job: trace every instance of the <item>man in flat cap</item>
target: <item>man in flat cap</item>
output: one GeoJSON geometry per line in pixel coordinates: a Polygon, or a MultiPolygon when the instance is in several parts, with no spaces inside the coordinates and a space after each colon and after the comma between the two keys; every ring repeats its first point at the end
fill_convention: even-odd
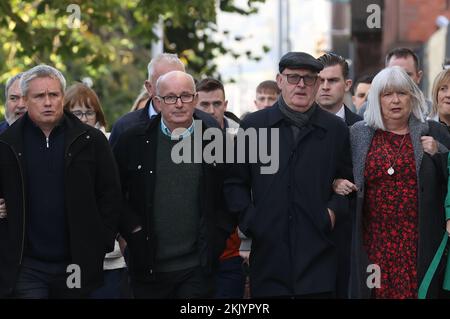
{"type": "Polygon", "coordinates": [[[335,298],[337,261],[336,248],[331,236],[335,226],[349,215],[347,198],[333,193],[332,182],[341,175],[352,179],[352,171],[348,129],[345,123],[334,115],[321,109],[314,101],[319,85],[318,74],[324,66],[316,59],[304,52],[289,52],[280,59],[277,80],[281,93],[277,101],[272,107],[249,114],[241,124],[243,130],[238,133],[250,136],[250,131],[256,129],[257,143],[251,137],[246,140],[246,159],[235,164],[225,184],[225,194],[229,210],[239,215],[239,229],[253,240],[250,257],[250,280],[252,297],[321,298],[335,298]],[[259,158],[255,161],[249,153],[252,143],[269,150],[271,158],[277,157],[279,161],[278,170],[266,175],[261,169],[265,164],[264,158],[259,158]]]}

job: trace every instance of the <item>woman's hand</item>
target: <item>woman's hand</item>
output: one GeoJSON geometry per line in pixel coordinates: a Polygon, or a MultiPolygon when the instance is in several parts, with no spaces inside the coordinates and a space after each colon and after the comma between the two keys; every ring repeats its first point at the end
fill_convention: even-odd
{"type": "Polygon", "coordinates": [[[433,155],[437,153],[438,151],[438,146],[436,141],[433,137],[429,136],[422,136],[421,139],[422,146],[425,152],[431,155],[433,155]]]}
{"type": "Polygon", "coordinates": [[[336,179],[333,183],[333,191],[338,194],[341,195],[347,195],[354,191],[358,191],[357,186],[346,179],[336,179]]]}

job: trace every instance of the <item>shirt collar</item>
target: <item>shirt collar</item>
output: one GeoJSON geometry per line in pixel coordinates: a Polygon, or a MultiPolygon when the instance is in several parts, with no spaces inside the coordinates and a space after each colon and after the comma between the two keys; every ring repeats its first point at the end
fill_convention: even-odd
{"type": "Polygon", "coordinates": [[[150,119],[155,116],[158,115],[158,111],[157,113],[156,110],[155,110],[151,99],[149,103],[148,114],[150,119]]]}
{"type": "Polygon", "coordinates": [[[195,121],[196,120],[192,119],[192,123],[189,128],[186,129],[182,134],[178,135],[172,135],[172,133],[169,128],[165,125],[164,120],[162,117],[160,123],[160,128],[162,133],[167,136],[173,140],[177,140],[181,138],[181,139],[185,138],[189,136],[193,133],[195,125],[195,121]]]}
{"type": "Polygon", "coordinates": [[[342,106],[338,112],[334,114],[339,117],[345,121],[346,117],[345,119],[345,107],[343,104],[342,106]]]}

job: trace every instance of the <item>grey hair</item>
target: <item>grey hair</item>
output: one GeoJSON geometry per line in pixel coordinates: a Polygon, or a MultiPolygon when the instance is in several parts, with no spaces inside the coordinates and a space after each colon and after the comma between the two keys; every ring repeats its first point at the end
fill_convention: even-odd
{"type": "Polygon", "coordinates": [[[160,91],[161,83],[168,77],[172,75],[177,74],[177,76],[185,75],[188,79],[189,77],[190,82],[192,82],[192,86],[195,94],[196,91],[195,86],[195,82],[193,77],[189,74],[181,71],[171,71],[159,77],[156,83],[156,95],[158,95],[159,97],[160,91]]]}
{"type": "Polygon", "coordinates": [[[8,79],[5,86],[5,95],[6,101],[8,98],[8,94],[10,87],[16,82],[14,81],[20,80],[24,73],[25,72],[21,72],[8,79]]]}
{"type": "Polygon", "coordinates": [[[29,82],[38,77],[49,77],[57,80],[60,82],[61,90],[64,94],[66,87],[66,81],[64,77],[60,71],[55,68],[45,64],[41,64],[34,67],[24,73],[20,81],[20,87],[22,94],[22,96],[26,96],[29,88],[29,82]]]}
{"type": "Polygon", "coordinates": [[[177,64],[181,66],[184,71],[185,67],[181,60],[180,60],[176,54],[164,53],[160,53],[162,54],[159,54],[150,61],[147,67],[148,73],[148,80],[150,80],[153,75],[155,67],[155,65],[161,62],[166,62],[164,63],[175,65],[177,64]]]}
{"type": "Polygon", "coordinates": [[[411,103],[412,115],[416,117],[419,121],[423,122],[425,121],[426,107],[425,97],[421,91],[404,70],[404,69],[398,66],[394,66],[383,69],[374,77],[368,94],[367,103],[367,108],[364,114],[364,119],[367,125],[372,128],[385,130],[385,128],[381,112],[381,105],[380,100],[381,94],[387,91],[392,91],[396,92],[401,91],[405,91],[411,96],[411,103]]]}

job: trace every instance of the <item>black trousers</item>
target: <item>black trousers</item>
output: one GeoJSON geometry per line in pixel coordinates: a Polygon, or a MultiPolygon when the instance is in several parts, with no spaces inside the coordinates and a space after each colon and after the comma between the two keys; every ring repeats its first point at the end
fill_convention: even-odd
{"type": "Polygon", "coordinates": [[[132,287],[135,299],[165,299],[212,298],[214,290],[214,277],[210,275],[205,274],[203,270],[199,267],[184,270],[171,272],[165,272],[155,273],[155,281],[141,281],[132,279],[132,287]]]}

